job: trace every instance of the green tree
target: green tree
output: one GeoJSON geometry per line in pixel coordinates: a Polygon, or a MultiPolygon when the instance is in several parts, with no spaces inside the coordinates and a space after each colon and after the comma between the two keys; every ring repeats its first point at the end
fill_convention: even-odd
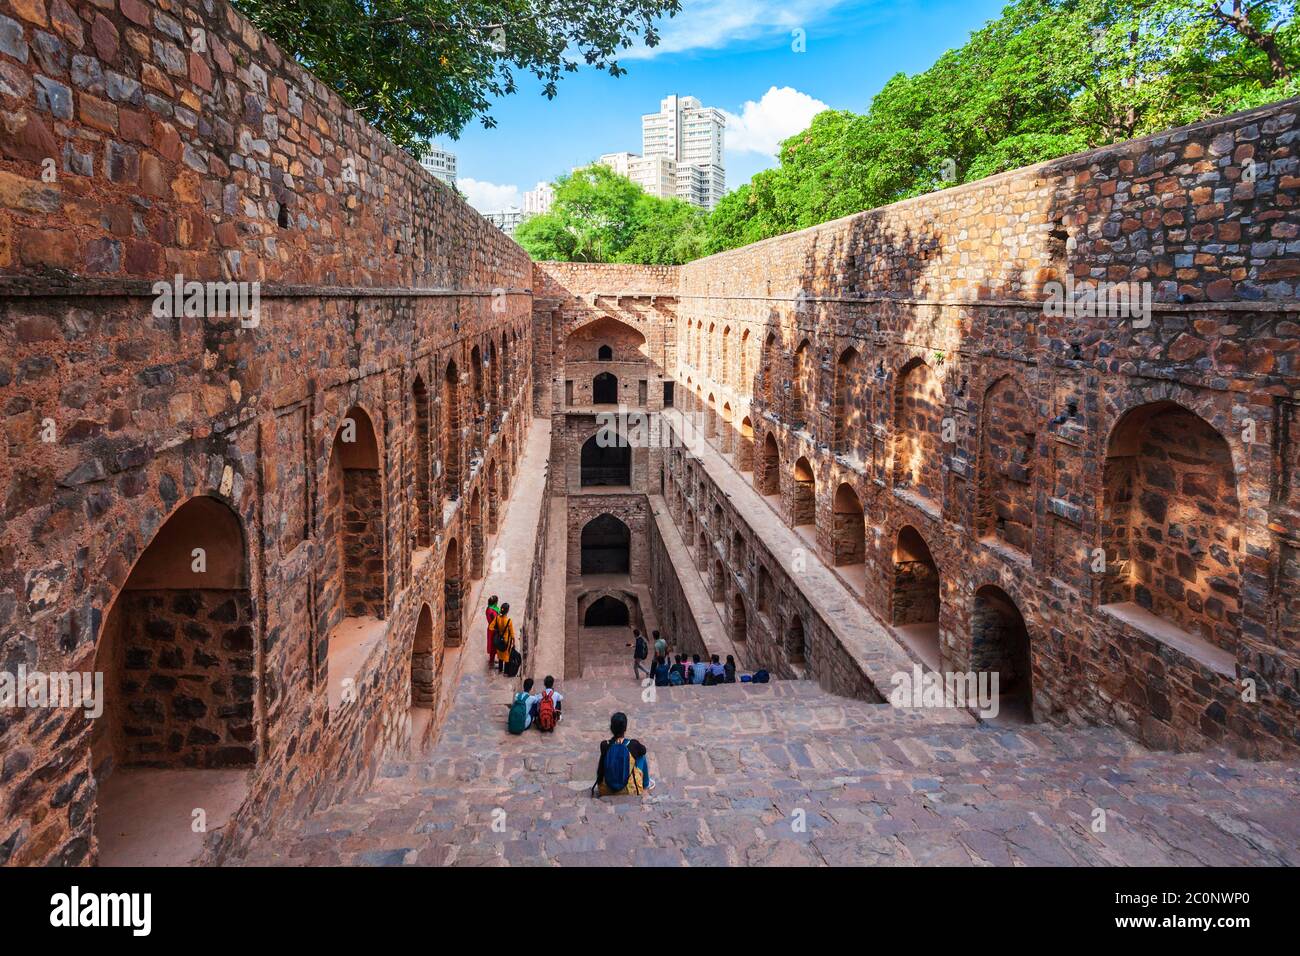
{"type": "Polygon", "coordinates": [[[765,171],[722,201],[709,219],[700,248],[711,253],[1025,165],[1300,94],[1300,39],[1295,0],[1019,0],[920,75],[894,75],[873,99],[867,114],[827,110],[781,145],[778,168],[765,171]]]}
{"type": "Polygon", "coordinates": [[[535,260],[677,264],[699,256],[704,214],[683,201],[650,196],[626,178],[597,163],[555,180],[555,198],[550,213],[527,218],[516,231],[515,238],[535,260]]]}
{"type": "Polygon", "coordinates": [[[488,128],[496,124],[489,112],[490,99],[518,91],[518,74],[536,76],[547,99],[555,97],[561,76],[585,64],[617,76],[625,73],[615,56],[640,36],[648,46],[657,45],[659,37],[654,20],[679,11],[678,0],[331,0],[235,0],[256,25],[336,91],[369,122],[401,147],[415,147],[440,134],[454,137],[476,115],[488,128]]]}

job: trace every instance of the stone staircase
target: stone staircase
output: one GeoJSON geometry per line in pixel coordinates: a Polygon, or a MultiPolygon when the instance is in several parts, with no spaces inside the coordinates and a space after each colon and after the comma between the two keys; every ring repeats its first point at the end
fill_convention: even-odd
{"type": "Polygon", "coordinates": [[[475,672],[462,678],[453,712],[431,752],[386,764],[370,792],[314,815],[258,842],[243,863],[254,865],[469,865],[1056,864],[1063,865],[1300,863],[1300,769],[1293,765],[1250,763],[1220,755],[1151,753],[1114,730],[1032,726],[1003,729],[980,725],[964,711],[898,709],[835,697],[809,682],[643,689],[627,677],[587,677],[562,684],[566,714],[555,734],[508,735],[503,726],[512,683],[475,672]],[[655,788],[643,797],[590,798],[598,749],[614,710],[629,714],[631,734],[648,745],[655,788]],[[1106,830],[1094,833],[1095,810],[1106,810],[1106,830]]]}

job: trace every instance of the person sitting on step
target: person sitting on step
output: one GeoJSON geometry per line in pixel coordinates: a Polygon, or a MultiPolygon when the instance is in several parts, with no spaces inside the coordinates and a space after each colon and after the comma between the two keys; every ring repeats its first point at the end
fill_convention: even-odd
{"type": "MultiPolygon", "coordinates": [[[[563,699],[563,695],[554,689],[555,680],[553,676],[547,675],[544,679],[543,688],[541,693],[529,696],[528,705],[531,722],[541,731],[548,731],[553,730],[560,720],[563,699]],[[542,708],[543,700],[549,700],[551,716],[547,717],[547,708],[542,708]]],[[[525,682],[530,688],[533,682],[529,680],[525,682]]]]}
{"type": "Polygon", "coordinates": [[[601,750],[598,762],[596,781],[591,788],[592,796],[631,794],[639,795],[655,788],[655,783],[648,773],[648,749],[638,740],[626,738],[628,719],[624,713],[617,712],[612,715],[610,723],[611,739],[601,742],[601,750]]]}
{"type": "Polygon", "coordinates": [[[695,654],[692,659],[689,676],[691,684],[698,685],[702,685],[708,668],[701,663],[700,655],[695,654]]]}
{"type": "Polygon", "coordinates": [[[720,662],[719,655],[713,654],[711,658],[710,674],[715,684],[726,683],[726,675],[725,666],[720,662]]]}
{"type": "Polygon", "coordinates": [[[670,686],[669,666],[667,660],[664,656],[656,655],[652,669],[652,673],[655,687],[670,686]]]}
{"type": "Polygon", "coordinates": [[[733,655],[727,655],[726,662],[724,666],[724,679],[725,683],[736,683],[736,666],[733,655]]]}
{"type": "Polygon", "coordinates": [[[676,663],[669,668],[669,682],[671,686],[679,686],[687,683],[687,672],[684,655],[679,654],[676,659],[676,663]]]}

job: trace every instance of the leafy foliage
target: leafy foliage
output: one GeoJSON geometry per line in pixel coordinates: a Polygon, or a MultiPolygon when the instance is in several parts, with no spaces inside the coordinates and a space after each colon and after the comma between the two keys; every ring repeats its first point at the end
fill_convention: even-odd
{"type": "Polygon", "coordinates": [[[476,115],[488,127],[496,125],[489,112],[491,98],[517,92],[517,74],[536,76],[547,99],[555,97],[561,75],[585,64],[617,76],[624,73],[615,56],[640,36],[648,46],[658,45],[655,18],[674,15],[681,7],[677,0],[339,0],[235,0],[255,24],[335,90],[369,122],[401,147],[417,147],[437,135],[455,136],[476,115]]]}
{"type": "Polygon", "coordinates": [[[554,183],[555,197],[551,212],[526,219],[516,230],[515,237],[534,259],[593,262],[632,262],[652,264],[677,264],[699,256],[698,242],[705,214],[679,199],[663,199],[646,194],[638,185],[597,163],[561,177],[554,183]]]}
{"type": "Polygon", "coordinates": [[[894,75],[875,97],[866,115],[828,109],[814,118],[809,128],[782,143],[779,167],[761,172],[722,201],[710,217],[698,248],[709,254],[998,172],[1300,94],[1300,35],[1293,0],[1016,0],[1003,13],[920,75],[894,75]]]}

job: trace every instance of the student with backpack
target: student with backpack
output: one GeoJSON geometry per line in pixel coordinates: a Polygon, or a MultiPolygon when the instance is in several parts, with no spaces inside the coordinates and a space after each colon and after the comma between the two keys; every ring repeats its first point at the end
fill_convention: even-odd
{"type": "Polygon", "coordinates": [[[736,683],[736,666],[733,655],[727,655],[726,662],[724,666],[724,683],[736,683]]]}
{"type": "Polygon", "coordinates": [[[648,646],[646,640],[639,630],[634,631],[635,638],[633,650],[634,670],[634,679],[638,680],[643,676],[650,676],[644,662],[648,656],[648,646]]]}
{"type": "Polygon", "coordinates": [[[670,686],[681,686],[687,682],[686,677],[687,673],[683,655],[678,654],[676,662],[669,670],[669,682],[670,686]]]}
{"type": "MultiPolygon", "coordinates": [[[[563,695],[554,689],[554,677],[549,675],[544,678],[544,686],[541,694],[530,696],[528,703],[530,718],[540,731],[547,732],[553,731],[560,720],[563,695]]],[[[527,680],[526,685],[531,687],[533,681],[527,680]]]]}
{"type": "Polygon", "coordinates": [[[511,657],[515,642],[515,632],[513,622],[509,616],[510,605],[503,602],[495,619],[494,651],[495,650],[498,671],[504,673],[506,665],[511,657]]]}
{"type": "Polygon", "coordinates": [[[534,682],[530,677],[524,681],[523,690],[514,694],[510,703],[507,719],[507,731],[513,735],[521,735],[532,723],[529,703],[534,682]]]}
{"type": "Polygon", "coordinates": [[[489,671],[493,666],[496,660],[495,635],[495,622],[499,612],[498,597],[494,595],[489,598],[486,610],[487,628],[486,638],[487,642],[487,654],[489,671]]]}
{"type": "Polygon", "coordinates": [[[668,663],[664,657],[656,655],[652,669],[655,687],[670,686],[670,680],[668,663]]]}
{"type": "Polygon", "coordinates": [[[648,751],[640,741],[626,738],[628,719],[624,713],[617,712],[612,715],[610,723],[611,737],[608,741],[602,741],[595,782],[590,791],[593,796],[631,794],[639,795],[655,788],[655,783],[650,777],[648,769],[648,751]]]}

